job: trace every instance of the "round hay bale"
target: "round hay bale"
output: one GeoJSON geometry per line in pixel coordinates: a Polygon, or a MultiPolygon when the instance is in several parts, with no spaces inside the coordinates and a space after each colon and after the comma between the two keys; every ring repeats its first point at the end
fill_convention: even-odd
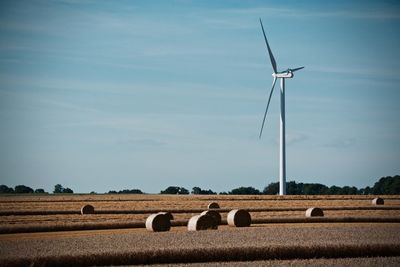
{"type": "Polygon", "coordinates": [[[174,218],[171,212],[160,212],[157,214],[162,214],[168,217],[170,221],[171,220],[174,220],[174,218]]]}
{"type": "Polygon", "coordinates": [[[234,209],[236,210],[232,210],[228,213],[227,218],[228,225],[238,227],[247,227],[251,225],[251,217],[248,211],[239,209],[234,209]]]}
{"type": "Polygon", "coordinates": [[[372,200],[372,204],[375,205],[384,205],[384,199],[377,197],[379,198],[375,198],[372,200]]]}
{"type": "Polygon", "coordinates": [[[158,214],[151,214],[146,220],[146,229],[154,232],[169,231],[171,227],[170,217],[169,219],[168,215],[160,213],[156,213],[158,214]]]}
{"type": "Polygon", "coordinates": [[[324,215],[323,210],[319,208],[313,207],[312,208],[308,208],[305,213],[305,216],[308,217],[323,217],[324,215]]]}
{"type": "Polygon", "coordinates": [[[215,220],[212,216],[208,215],[195,215],[189,220],[188,225],[188,231],[208,230],[216,229],[219,227],[218,226],[215,222],[215,220]]]}
{"type": "Polygon", "coordinates": [[[213,217],[214,220],[216,225],[220,225],[221,224],[221,220],[222,220],[221,216],[219,212],[214,210],[205,210],[207,211],[203,211],[200,215],[208,215],[212,217],[213,217]]]}
{"type": "Polygon", "coordinates": [[[208,204],[208,209],[219,209],[220,208],[219,204],[215,202],[212,202],[208,204]]]}
{"type": "Polygon", "coordinates": [[[81,207],[81,213],[82,215],[87,214],[94,214],[95,212],[94,207],[91,205],[88,204],[81,207]]]}

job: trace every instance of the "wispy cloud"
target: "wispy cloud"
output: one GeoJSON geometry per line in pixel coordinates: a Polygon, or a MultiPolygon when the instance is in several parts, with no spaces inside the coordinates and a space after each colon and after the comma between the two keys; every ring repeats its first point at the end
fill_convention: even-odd
{"type": "Polygon", "coordinates": [[[357,142],[356,138],[352,137],[348,138],[341,138],[333,140],[325,145],[326,147],[339,148],[341,149],[348,148],[355,146],[357,142]]]}
{"type": "Polygon", "coordinates": [[[349,68],[345,66],[338,67],[326,66],[318,66],[314,65],[307,68],[308,70],[312,71],[325,73],[344,74],[365,75],[372,76],[370,75],[377,76],[384,76],[397,77],[397,71],[392,69],[381,69],[373,68],[357,67],[349,68]]]}
{"type": "Polygon", "coordinates": [[[362,9],[347,11],[349,10],[315,10],[296,8],[267,7],[266,7],[259,7],[255,8],[232,8],[226,9],[219,11],[227,14],[246,15],[253,15],[273,17],[305,18],[314,18],[318,17],[323,18],[329,17],[334,18],[361,19],[375,19],[383,20],[400,19],[400,13],[398,13],[398,8],[390,9],[391,8],[381,9],[362,9]]]}
{"type": "Polygon", "coordinates": [[[288,145],[292,145],[295,144],[300,143],[309,139],[309,136],[303,133],[288,133],[286,137],[286,141],[288,145]]]}
{"type": "Polygon", "coordinates": [[[155,139],[145,138],[147,139],[129,139],[119,140],[118,139],[117,144],[120,145],[133,149],[145,149],[158,148],[166,145],[166,143],[155,139]]]}

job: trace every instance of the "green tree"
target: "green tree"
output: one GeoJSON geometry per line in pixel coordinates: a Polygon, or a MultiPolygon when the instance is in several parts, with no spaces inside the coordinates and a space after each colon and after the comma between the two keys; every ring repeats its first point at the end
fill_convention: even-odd
{"type": "Polygon", "coordinates": [[[164,190],[163,190],[159,193],[164,194],[178,194],[180,187],[176,186],[170,186],[168,187],[164,190]]]}
{"type": "Polygon", "coordinates": [[[334,185],[330,187],[327,192],[330,195],[337,195],[341,194],[341,190],[343,189],[337,186],[334,185]]]}
{"type": "Polygon", "coordinates": [[[64,188],[63,187],[61,184],[57,184],[54,186],[54,190],[53,193],[63,193],[64,188]]]}
{"type": "Polygon", "coordinates": [[[178,192],[178,194],[182,195],[186,195],[189,194],[189,190],[185,189],[187,188],[181,187],[178,192]]]}
{"type": "Polygon", "coordinates": [[[72,195],[73,191],[73,190],[69,188],[64,188],[62,193],[71,193],[72,195]]]}
{"type": "Polygon", "coordinates": [[[174,186],[170,186],[164,190],[161,191],[160,194],[189,194],[189,192],[186,188],[182,187],[174,186]]]}
{"type": "Polygon", "coordinates": [[[60,184],[56,184],[54,187],[54,189],[53,193],[57,194],[60,193],[73,193],[73,190],[69,188],[65,188],[60,184]]]}
{"type": "Polygon", "coordinates": [[[15,185],[14,192],[17,193],[33,193],[34,191],[33,189],[27,186],[23,185],[17,185],[16,187],[15,185]]]}
{"type": "Polygon", "coordinates": [[[286,193],[289,195],[299,195],[303,194],[303,183],[296,184],[296,182],[295,181],[291,181],[287,183],[286,193]]]}
{"type": "Polygon", "coordinates": [[[229,194],[234,195],[256,195],[260,194],[260,192],[259,190],[252,187],[238,187],[240,188],[236,188],[229,192],[229,194]]]}
{"type": "Polygon", "coordinates": [[[42,194],[46,193],[44,189],[39,188],[35,190],[34,193],[37,193],[42,194]]]}
{"type": "Polygon", "coordinates": [[[9,187],[5,185],[0,185],[0,194],[7,194],[14,193],[14,189],[9,187]]]}
{"type": "Polygon", "coordinates": [[[200,187],[194,187],[193,186],[192,191],[191,193],[197,195],[201,194],[202,190],[200,187]]]}
{"type": "Polygon", "coordinates": [[[279,193],[279,183],[277,182],[273,183],[271,183],[267,186],[265,188],[264,187],[263,194],[270,195],[275,195],[279,193]]]}
{"type": "Polygon", "coordinates": [[[378,182],[375,183],[372,189],[373,194],[386,194],[391,195],[396,194],[400,194],[400,176],[398,175],[397,175],[393,177],[389,176],[380,178],[378,182]]]}
{"type": "Polygon", "coordinates": [[[304,184],[304,194],[309,195],[322,195],[327,193],[328,191],[328,187],[322,184],[316,183],[306,183],[308,184],[304,184]]]}
{"type": "Polygon", "coordinates": [[[372,194],[372,188],[369,186],[368,186],[364,188],[362,194],[367,195],[372,194]]]}
{"type": "Polygon", "coordinates": [[[118,194],[143,194],[143,192],[139,189],[126,189],[119,191],[118,194]]]}
{"type": "Polygon", "coordinates": [[[193,187],[191,193],[197,195],[209,195],[216,194],[216,192],[214,192],[210,189],[206,190],[203,190],[199,187],[193,187]]]}

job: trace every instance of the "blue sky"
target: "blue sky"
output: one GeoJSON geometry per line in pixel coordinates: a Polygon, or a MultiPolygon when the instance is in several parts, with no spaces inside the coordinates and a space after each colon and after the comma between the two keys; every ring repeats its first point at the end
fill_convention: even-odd
{"type": "Polygon", "coordinates": [[[286,81],[287,180],[362,187],[373,184],[379,177],[400,174],[399,102],[400,96],[398,72],[400,68],[400,4],[396,1],[219,1],[66,1],[1,1],[0,9],[0,183],[12,186],[22,184],[51,191],[58,182],[79,192],[118,190],[133,187],[155,194],[170,185],[227,191],[239,186],[251,186],[261,189],[270,183],[278,181],[279,94],[277,89],[273,96],[262,140],[257,139],[272,79],[272,71],[258,20],[262,19],[279,69],[306,66],[294,78],[286,81]]]}

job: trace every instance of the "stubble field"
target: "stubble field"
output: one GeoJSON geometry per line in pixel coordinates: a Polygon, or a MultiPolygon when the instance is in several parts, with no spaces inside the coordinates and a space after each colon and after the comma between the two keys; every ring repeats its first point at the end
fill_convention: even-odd
{"type": "Polygon", "coordinates": [[[0,196],[0,263],[11,266],[28,266],[33,263],[46,266],[158,264],[166,263],[173,264],[212,264],[246,266],[307,265],[343,265],[358,265],[362,262],[379,265],[400,266],[400,196],[383,196],[385,205],[372,205],[373,196],[225,196],[218,195],[208,196],[128,195],[50,195],[48,196],[0,196]],[[206,209],[209,202],[216,202],[221,206],[222,224],[217,230],[187,232],[186,224],[191,217],[206,209]],[[144,229],[144,222],[149,215],[159,211],[171,211],[174,216],[171,232],[154,233],[144,229]],[[230,227],[226,225],[226,216],[229,211],[236,208],[245,209],[249,211],[253,220],[251,227],[243,228],[230,227]],[[324,217],[314,218],[304,218],[305,210],[310,207],[318,207],[324,209],[324,217]],[[80,210],[85,203],[95,207],[95,214],[81,215],[80,210]]]}

